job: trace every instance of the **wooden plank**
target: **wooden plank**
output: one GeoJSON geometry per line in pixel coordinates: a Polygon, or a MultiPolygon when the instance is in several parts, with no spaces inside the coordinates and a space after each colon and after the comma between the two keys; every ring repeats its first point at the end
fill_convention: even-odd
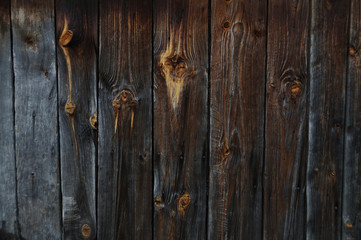
{"type": "Polygon", "coordinates": [[[309,78],[308,73],[308,55],[309,1],[302,1],[270,0],[268,8],[268,29],[267,62],[266,111],[265,148],[264,194],[264,239],[305,239],[306,206],[306,174],[308,131],[307,117],[308,93],[309,78]]]}
{"type": "Polygon", "coordinates": [[[341,235],[341,203],[343,168],[343,145],[345,121],[344,117],[347,48],[348,32],[349,1],[314,1],[312,3],[310,63],[310,97],[309,120],[309,134],[307,176],[307,239],[339,239],[341,235]]]}
{"type": "Polygon", "coordinates": [[[361,239],[361,191],[360,187],[361,183],[361,102],[361,57],[360,53],[361,41],[361,1],[351,0],[350,30],[349,41],[348,67],[347,90],[346,95],[347,99],[346,112],[345,141],[345,146],[343,194],[343,209],[342,213],[343,239],[361,239]]]}
{"type": "Polygon", "coordinates": [[[64,239],[94,239],[96,235],[96,198],[95,193],[96,179],[95,175],[97,132],[96,126],[97,110],[96,106],[97,98],[97,59],[96,55],[97,45],[98,5],[97,0],[56,0],[56,37],[58,65],[59,118],[60,144],[61,170],[62,195],[62,207],[64,239]]]}
{"type": "Polygon", "coordinates": [[[154,123],[154,202],[155,209],[154,218],[154,238],[159,239],[206,239],[207,198],[208,144],[208,6],[208,0],[159,0],[154,2],[153,14],[154,18],[154,96],[154,109],[153,113],[154,123]]]}
{"type": "Polygon", "coordinates": [[[213,0],[211,12],[211,55],[210,137],[211,141],[210,176],[209,195],[208,239],[261,239],[262,233],[262,187],[264,132],[264,102],[265,80],[267,1],[250,2],[245,0],[237,1],[223,1],[213,0]]]}
{"type": "Polygon", "coordinates": [[[100,35],[99,74],[100,81],[99,90],[99,141],[98,222],[98,239],[152,239],[152,119],[152,87],[151,72],[152,60],[151,56],[152,42],[151,38],[152,20],[151,10],[152,6],[151,0],[100,1],[100,35]]]}
{"type": "Polygon", "coordinates": [[[0,239],[10,239],[12,234],[14,238],[17,233],[16,210],[16,183],[15,160],[14,137],[14,103],[13,99],[14,95],[12,66],[11,49],[10,8],[9,0],[0,0],[0,107],[1,111],[0,120],[0,184],[0,239]]]}
{"type": "Polygon", "coordinates": [[[55,45],[54,12],[53,1],[43,0],[13,0],[11,4],[11,9],[13,40],[13,52],[15,83],[15,123],[16,145],[17,187],[19,215],[19,225],[22,237],[26,239],[61,239],[61,222],[59,177],[58,152],[57,89],[55,45]]]}

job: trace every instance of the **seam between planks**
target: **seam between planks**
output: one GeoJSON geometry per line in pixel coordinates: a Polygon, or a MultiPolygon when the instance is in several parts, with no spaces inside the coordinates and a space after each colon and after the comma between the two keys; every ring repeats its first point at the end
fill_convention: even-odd
{"type": "Polygon", "coordinates": [[[343,151],[342,158],[343,156],[342,164],[342,168],[341,189],[341,198],[340,209],[341,207],[340,216],[340,221],[339,223],[341,227],[339,235],[339,239],[343,239],[342,238],[344,232],[343,221],[343,213],[344,197],[343,199],[344,193],[345,169],[346,149],[346,137],[347,117],[348,99],[347,94],[348,96],[349,67],[349,55],[350,43],[351,21],[351,14],[352,0],[349,0],[348,18],[347,29],[346,38],[347,36],[346,45],[346,52],[345,56],[346,68],[346,72],[345,70],[346,75],[345,80],[346,78],[345,85],[345,97],[344,106],[343,111],[344,109],[344,114],[343,121],[344,119],[343,130],[343,151]]]}
{"type": "Polygon", "coordinates": [[[15,111],[15,76],[14,65],[13,38],[12,14],[12,2],[13,1],[9,0],[9,8],[10,28],[10,32],[11,52],[12,79],[13,95],[13,101],[12,105],[13,111],[13,117],[14,129],[13,136],[14,159],[15,165],[14,163],[15,169],[15,189],[16,209],[16,234],[18,238],[22,239],[21,234],[21,229],[19,221],[19,214],[18,193],[18,184],[17,171],[16,150],[16,130],[15,132],[16,127],[15,116],[16,116],[15,111]]]}
{"type": "Polygon", "coordinates": [[[267,0],[266,9],[267,7],[266,14],[266,27],[265,48],[265,55],[264,86],[264,103],[263,108],[264,106],[263,112],[264,116],[262,117],[264,118],[263,125],[263,152],[262,173],[262,198],[261,203],[262,207],[261,220],[261,227],[262,231],[261,235],[261,239],[264,239],[264,208],[264,199],[265,193],[264,182],[265,182],[264,178],[265,174],[266,152],[266,132],[267,110],[267,85],[268,77],[267,79],[268,61],[268,34],[269,30],[268,25],[269,21],[268,17],[269,17],[268,11],[269,13],[269,0],[267,0]]]}
{"type": "Polygon", "coordinates": [[[62,240],[64,237],[63,230],[64,232],[63,223],[63,200],[62,186],[61,165],[61,148],[60,143],[61,145],[60,138],[60,122],[59,117],[60,119],[59,110],[60,106],[59,99],[59,86],[58,65],[58,61],[57,40],[56,42],[57,34],[56,35],[57,27],[57,23],[56,4],[56,0],[54,0],[54,10],[53,8],[54,14],[54,35],[55,43],[54,41],[55,47],[55,57],[56,83],[57,103],[57,130],[58,134],[57,138],[58,142],[58,170],[59,188],[60,220],[60,227],[61,225],[60,235],[62,240]]]}
{"type": "Polygon", "coordinates": [[[210,176],[211,176],[210,172],[211,166],[210,168],[211,144],[211,124],[210,126],[211,118],[210,111],[211,111],[210,107],[211,93],[211,69],[210,71],[211,63],[211,59],[212,53],[211,49],[212,43],[212,24],[211,20],[212,14],[212,0],[209,0],[208,3],[208,67],[207,71],[208,77],[208,94],[207,101],[208,101],[207,105],[208,115],[208,125],[207,134],[208,144],[207,161],[208,159],[206,178],[206,216],[205,239],[208,240],[209,224],[209,203],[210,181],[210,176]]]}

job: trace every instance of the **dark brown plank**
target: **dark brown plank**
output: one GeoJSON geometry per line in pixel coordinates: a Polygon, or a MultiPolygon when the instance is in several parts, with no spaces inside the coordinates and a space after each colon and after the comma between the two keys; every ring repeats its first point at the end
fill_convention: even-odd
{"type": "Polygon", "coordinates": [[[361,38],[360,32],[361,30],[361,1],[352,0],[351,3],[350,28],[349,44],[348,65],[348,71],[346,99],[347,103],[346,108],[345,144],[343,196],[343,207],[342,218],[343,230],[342,239],[361,239],[361,181],[361,96],[361,38]]]}
{"type": "Polygon", "coordinates": [[[96,52],[97,48],[97,19],[98,5],[97,0],[56,0],[56,36],[58,67],[59,116],[60,146],[61,170],[63,225],[64,239],[94,239],[96,235],[95,170],[97,137],[96,130],[96,124],[97,110],[96,106],[97,98],[96,92],[97,64],[96,52]]]}
{"type": "Polygon", "coordinates": [[[305,239],[306,201],[306,188],[307,138],[307,122],[308,86],[309,82],[308,71],[308,51],[309,7],[308,1],[270,0],[268,8],[268,32],[267,57],[266,116],[265,149],[264,194],[264,239],[305,239]]]}
{"type": "Polygon", "coordinates": [[[348,29],[349,1],[320,1],[312,0],[310,63],[310,97],[309,120],[309,134],[307,176],[307,239],[341,239],[341,203],[343,168],[343,145],[345,121],[344,117],[346,73],[348,29]]]}
{"type": "Polygon", "coordinates": [[[211,148],[208,220],[208,239],[261,239],[262,233],[262,183],[264,135],[264,102],[265,80],[267,1],[224,1],[212,0],[211,19],[212,26],[211,31],[211,67],[210,128],[211,148]]]}
{"type": "Polygon", "coordinates": [[[14,103],[13,99],[14,95],[12,66],[11,49],[10,8],[10,1],[6,0],[0,0],[0,107],[1,111],[0,118],[0,196],[0,239],[10,239],[10,236],[14,237],[17,233],[16,210],[16,183],[15,160],[14,137],[14,103]]]}
{"type": "Polygon", "coordinates": [[[11,4],[11,10],[13,41],[13,52],[15,83],[15,123],[16,145],[17,189],[19,216],[20,235],[26,239],[61,239],[61,222],[58,153],[57,88],[55,47],[54,8],[53,0],[13,0],[11,4]]]}
{"type": "Polygon", "coordinates": [[[152,5],[150,0],[100,1],[100,49],[99,70],[100,74],[99,101],[99,176],[98,187],[99,191],[98,200],[98,239],[152,239],[152,234],[152,96],[152,87],[151,72],[152,60],[151,56],[152,42],[151,38],[152,20],[152,5]]]}
{"type": "Polygon", "coordinates": [[[157,239],[206,239],[207,195],[208,147],[208,47],[208,0],[156,0],[153,11],[154,17],[154,109],[153,113],[154,121],[154,236],[157,239]]]}

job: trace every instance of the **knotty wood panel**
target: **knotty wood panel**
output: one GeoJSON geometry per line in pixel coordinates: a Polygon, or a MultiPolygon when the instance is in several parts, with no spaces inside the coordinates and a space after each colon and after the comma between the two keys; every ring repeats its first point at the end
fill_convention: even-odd
{"type": "Polygon", "coordinates": [[[15,83],[15,123],[16,145],[17,188],[20,235],[26,239],[61,239],[61,222],[59,174],[58,157],[57,94],[56,63],[55,50],[54,8],[53,1],[43,0],[13,0],[11,4],[11,10],[13,41],[13,52],[15,83]]]}
{"type": "Polygon", "coordinates": [[[96,106],[97,98],[96,92],[97,64],[96,52],[97,48],[97,20],[98,4],[96,0],[82,0],[78,1],[68,0],[56,0],[56,36],[58,67],[59,116],[60,145],[63,223],[64,239],[94,239],[96,235],[96,222],[95,189],[96,183],[95,170],[97,135],[97,110],[96,106]]]}
{"type": "Polygon", "coordinates": [[[14,137],[14,102],[12,62],[11,51],[10,6],[9,0],[0,0],[0,107],[1,111],[0,118],[0,198],[0,239],[10,239],[11,235],[15,236],[17,232],[16,211],[16,185],[15,160],[14,137]]]}
{"type": "Polygon", "coordinates": [[[308,1],[269,0],[268,9],[268,33],[267,56],[266,130],[264,188],[264,239],[305,239],[305,233],[306,205],[305,205],[307,149],[307,119],[308,89],[309,80],[308,73],[308,51],[309,7],[308,1]]]}
{"type": "Polygon", "coordinates": [[[152,24],[152,5],[150,0],[127,0],[119,1],[100,1],[100,40],[99,75],[100,79],[99,92],[99,155],[98,210],[98,239],[152,239],[152,108],[151,53],[152,45],[151,34],[152,24]]]}
{"type": "Polygon", "coordinates": [[[349,5],[349,1],[319,1],[313,0],[312,5],[310,60],[310,96],[309,119],[309,131],[307,177],[307,239],[339,239],[341,232],[341,203],[343,168],[343,143],[345,122],[344,118],[346,73],[346,63],[349,5]]]}
{"type": "Polygon", "coordinates": [[[154,239],[202,239],[206,238],[207,196],[208,139],[208,0],[156,0],[154,4],[154,51],[154,109],[153,113],[154,123],[154,239]]]}
{"type": "Polygon", "coordinates": [[[345,147],[343,195],[342,203],[343,207],[343,217],[342,215],[343,232],[342,239],[361,239],[361,191],[360,187],[361,183],[361,114],[361,57],[360,53],[361,41],[361,1],[353,0],[351,3],[350,28],[348,62],[349,66],[348,67],[347,90],[346,94],[347,102],[346,108],[345,147]]]}
{"type": "Polygon", "coordinates": [[[224,1],[212,0],[211,16],[212,29],[211,54],[211,76],[210,119],[211,145],[209,199],[208,239],[261,239],[262,233],[262,182],[264,135],[264,102],[265,80],[266,38],[267,2],[258,1],[254,2],[246,1],[224,1]]]}

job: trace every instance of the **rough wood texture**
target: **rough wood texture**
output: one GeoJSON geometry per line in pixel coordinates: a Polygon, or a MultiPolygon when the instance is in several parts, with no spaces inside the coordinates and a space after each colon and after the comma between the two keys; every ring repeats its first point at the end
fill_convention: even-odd
{"type": "Polygon", "coordinates": [[[98,5],[97,0],[57,0],[56,5],[56,32],[58,67],[59,116],[60,146],[62,197],[63,225],[64,239],[94,239],[96,235],[96,217],[95,188],[96,184],[95,169],[96,158],[97,130],[97,89],[96,79],[97,75],[97,24],[98,5]]]}
{"type": "Polygon", "coordinates": [[[346,113],[345,140],[345,147],[343,195],[343,217],[342,215],[343,232],[342,239],[361,239],[361,191],[360,187],[361,183],[361,54],[360,50],[361,44],[361,1],[353,0],[351,2],[350,29],[348,59],[348,69],[347,90],[346,94],[347,98],[346,113]]]}
{"type": "Polygon", "coordinates": [[[14,120],[13,81],[12,64],[11,51],[10,6],[8,0],[0,0],[0,107],[1,111],[0,118],[0,196],[0,239],[11,239],[9,235],[13,234],[14,238],[17,232],[16,211],[16,184],[15,161],[14,138],[14,120]]]}
{"type": "Polygon", "coordinates": [[[154,239],[206,239],[207,195],[208,145],[208,6],[208,0],[156,0],[153,11],[154,17],[154,108],[153,114],[154,125],[154,239]]]}
{"type": "Polygon", "coordinates": [[[152,5],[150,0],[129,0],[119,1],[100,1],[100,39],[99,76],[100,80],[99,91],[99,157],[98,214],[99,218],[98,225],[98,239],[152,239],[152,97],[152,82],[151,78],[152,54],[152,43],[151,39],[152,19],[151,11],[152,5]]]}
{"type": "Polygon", "coordinates": [[[20,235],[26,239],[61,239],[59,180],[58,151],[57,106],[57,89],[55,48],[54,9],[53,1],[43,0],[13,0],[11,7],[13,42],[13,53],[15,80],[15,122],[17,181],[20,235]]]}
{"type": "Polygon", "coordinates": [[[341,203],[343,168],[343,143],[345,122],[344,118],[346,71],[347,35],[348,31],[349,1],[320,1],[312,0],[312,6],[310,60],[310,97],[309,120],[309,131],[307,177],[307,239],[339,239],[341,232],[341,203]]]}
{"type": "Polygon", "coordinates": [[[262,233],[262,176],[264,137],[264,103],[266,44],[266,32],[267,2],[257,1],[253,2],[247,1],[224,1],[212,0],[211,16],[212,30],[211,51],[212,55],[211,64],[210,131],[211,145],[209,199],[208,239],[261,239],[262,233]]]}
{"type": "Polygon", "coordinates": [[[307,112],[309,79],[308,74],[308,50],[309,6],[308,1],[270,0],[268,8],[268,28],[267,61],[266,110],[265,155],[264,188],[264,239],[305,239],[306,206],[305,204],[307,149],[307,112]]]}

